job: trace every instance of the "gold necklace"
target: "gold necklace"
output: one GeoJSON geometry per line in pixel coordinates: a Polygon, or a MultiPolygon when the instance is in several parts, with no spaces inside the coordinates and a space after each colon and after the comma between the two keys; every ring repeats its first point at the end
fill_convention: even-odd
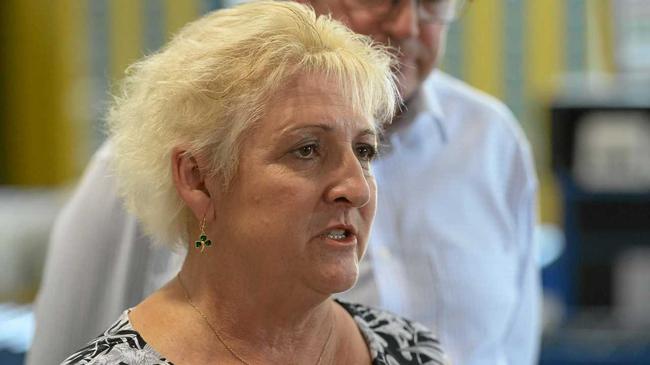
{"type": "MultiPolygon", "coordinates": [[[[187,301],[194,310],[201,316],[217,339],[226,349],[232,356],[242,363],[246,365],[251,365],[234,351],[225,341],[217,330],[203,313],[193,302],[190,297],[187,289],[182,281],[179,272],[177,275],[177,279],[184,292],[185,297],[187,301]]],[[[319,356],[317,360],[316,365],[320,365],[324,353],[327,348],[333,333],[335,324],[335,321],[332,321],[331,327],[325,342],[320,352],[319,356]]]]}

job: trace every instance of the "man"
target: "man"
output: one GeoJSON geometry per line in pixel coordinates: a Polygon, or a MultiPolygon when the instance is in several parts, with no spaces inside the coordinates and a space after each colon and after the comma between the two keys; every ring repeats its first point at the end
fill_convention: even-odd
{"type": "MultiPolygon", "coordinates": [[[[536,363],[539,329],[538,306],[539,282],[532,242],[536,181],[527,142],[509,111],[497,101],[434,69],[443,51],[448,23],[457,16],[460,3],[453,0],[311,0],[316,11],[331,14],[355,30],[396,48],[400,64],[396,71],[406,103],[403,113],[395,119],[387,134],[387,149],[373,167],[379,186],[378,209],[367,259],[362,263],[359,284],[343,296],[389,309],[422,322],[437,331],[452,363],[464,365],[487,364],[523,365],[536,363]]],[[[47,364],[60,359],[111,323],[124,308],[134,305],[174,274],[183,256],[149,244],[141,234],[134,219],[123,211],[107,169],[111,146],[107,144],[96,154],[74,197],[59,218],[55,228],[36,313],[37,331],[27,364],[47,364]],[[113,278],[109,284],[100,279],[107,275],[113,278]],[[68,323],[67,328],[55,328],[54,324],[68,323]]]]}

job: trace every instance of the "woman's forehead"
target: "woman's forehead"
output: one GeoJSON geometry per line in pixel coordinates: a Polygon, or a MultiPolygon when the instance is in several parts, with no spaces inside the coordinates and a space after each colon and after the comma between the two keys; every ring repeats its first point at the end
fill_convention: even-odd
{"type": "Polygon", "coordinates": [[[285,124],[324,122],[334,124],[353,126],[360,125],[365,129],[369,127],[375,129],[374,118],[365,115],[338,83],[329,78],[318,75],[304,75],[295,79],[285,87],[277,91],[267,105],[265,115],[275,115],[277,126],[283,128],[285,124]]]}
{"type": "Polygon", "coordinates": [[[263,129],[268,133],[285,134],[297,131],[320,130],[325,132],[346,131],[353,134],[358,134],[367,130],[376,131],[376,127],[371,118],[363,115],[354,110],[350,102],[329,93],[314,93],[297,95],[279,100],[268,108],[261,121],[263,129]]]}
{"type": "Polygon", "coordinates": [[[301,72],[289,78],[286,83],[276,90],[276,96],[281,97],[294,97],[306,95],[326,95],[337,96],[343,94],[342,85],[335,78],[326,76],[322,73],[312,72],[301,72]]]}

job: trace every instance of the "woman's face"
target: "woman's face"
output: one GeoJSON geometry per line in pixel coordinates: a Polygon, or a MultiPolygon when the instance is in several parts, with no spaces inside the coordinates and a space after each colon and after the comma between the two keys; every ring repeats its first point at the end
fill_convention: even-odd
{"type": "Polygon", "coordinates": [[[300,77],[272,100],[263,117],[243,142],[240,152],[239,168],[228,192],[215,199],[216,215],[214,234],[217,242],[226,240],[247,265],[247,270],[268,279],[288,280],[327,295],[349,289],[356,281],[359,261],[365,250],[376,205],[376,185],[369,165],[376,152],[377,138],[372,122],[367,118],[354,113],[349,102],[340,94],[335,84],[322,77],[311,75],[300,77]]]}

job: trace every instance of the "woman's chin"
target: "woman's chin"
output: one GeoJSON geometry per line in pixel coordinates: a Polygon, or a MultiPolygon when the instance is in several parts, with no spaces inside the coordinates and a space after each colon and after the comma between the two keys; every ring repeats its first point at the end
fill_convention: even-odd
{"type": "Polygon", "coordinates": [[[343,292],[348,290],[354,286],[358,278],[359,269],[357,260],[353,260],[352,262],[339,262],[334,265],[328,265],[321,270],[319,282],[320,291],[327,294],[334,294],[343,292]]]}
{"type": "Polygon", "coordinates": [[[341,293],[347,291],[352,288],[356,284],[358,276],[359,275],[353,275],[355,276],[350,276],[337,282],[337,285],[333,286],[332,287],[329,291],[329,293],[334,294],[341,293]]]}

